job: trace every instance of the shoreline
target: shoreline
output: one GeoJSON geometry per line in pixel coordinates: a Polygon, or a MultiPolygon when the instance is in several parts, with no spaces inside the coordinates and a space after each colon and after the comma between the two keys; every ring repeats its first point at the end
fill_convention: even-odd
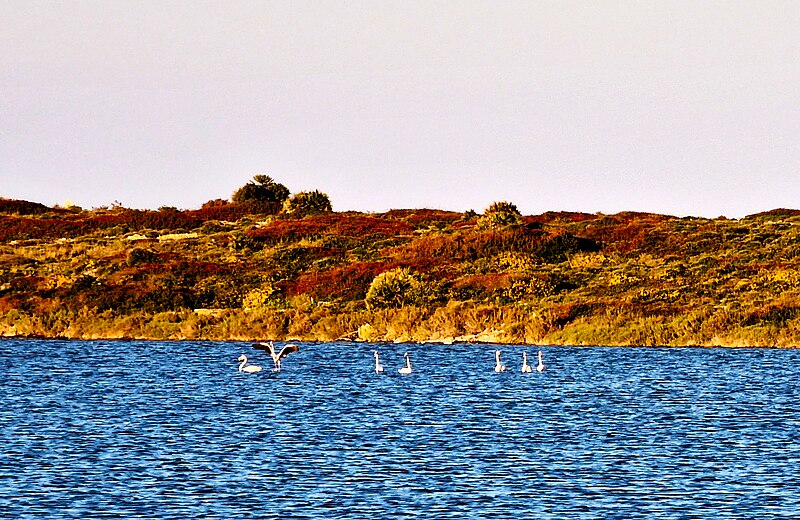
{"type": "Polygon", "coordinates": [[[612,348],[616,349],[635,348],[678,349],[760,349],[793,350],[800,347],[793,345],[782,346],[778,345],[732,344],[681,344],[667,345],[625,344],[585,343],[581,344],[559,343],[508,343],[499,341],[481,340],[469,340],[457,338],[451,338],[406,341],[388,340],[371,340],[342,338],[329,340],[290,337],[292,338],[232,338],[144,337],[97,336],[83,337],[52,335],[40,335],[0,335],[0,342],[7,341],[43,341],[54,342],[58,341],[113,342],[135,342],[139,341],[156,343],[179,342],[213,342],[217,343],[251,342],[273,340],[283,343],[294,342],[310,344],[339,343],[346,343],[370,345],[383,345],[387,344],[404,345],[458,345],[467,346],[500,345],[510,348],[516,347],[559,348],[612,348]]]}
{"type": "Polygon", "coordinates": [[[488,344],[542,346],[675,347],[720,348],[797,348],[800,343],[790,327],[745,326],[735,322],[722,329],[717,314],[708,314],[697,320],[697,314],[652,315],[629,308],[624,311],[606,308],[596,314],[575,316],[564,322],[550,309],[542,307],[535,310],[520,304],[498,305],[456,302],[437,307],[404,307],[375,310],[357,309],[350,310],[326,308],[288,309],[282,308],[194,310],[187,309],[149,313],[144,312],[122,313],[59,310],[44,315],[15,311],[0,313],[0,338],[69,340],[214,341],[256,341],[271,339],[275,341],[395,343],[416,344],[488,344]]]}

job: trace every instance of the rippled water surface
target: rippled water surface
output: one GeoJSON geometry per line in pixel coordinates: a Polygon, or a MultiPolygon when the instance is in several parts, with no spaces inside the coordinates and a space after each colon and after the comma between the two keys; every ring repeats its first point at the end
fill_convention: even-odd
{"type": "MultiPolygon", "coordinates": [[[[244,343],[153,342],[97,342],[0,340],[0,442],[0,518],[535,518],[800,518],[800,350],[760,350],[563,347],[543,348],[547,371],[521,375],[519,365],[522,347],[501,347],[508,372],[494,373],[494,346],[456,345],[378,345],[387,372],[379,376],[373,369],[372,346],[360,344],[305,344],[285,360],[283,372],[238,373],[236,357],[245,352],[255,363],[271,368],[268,356],[244,343]],[[404,350],[410,351],[415,373],[399,375],[404,350]]],[[[536,348],[526,349],[535,365],[536,348]]]]}

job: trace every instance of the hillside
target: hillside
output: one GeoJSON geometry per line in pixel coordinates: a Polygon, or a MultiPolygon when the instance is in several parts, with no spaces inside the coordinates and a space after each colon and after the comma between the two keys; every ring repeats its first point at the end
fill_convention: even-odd
{"type": "Polygon", "coordinates": [[[431,210],[395,210],[380,214],[328,213],[300,219],[277,215],[270,205],[224,204],[191,211],[146,211],[118,208],[90,211],[55,209],[31,202],[0,199],[0,335],[81,338],[219,339],[275,339],[330,340],[345,338],[378,341],[487,341],[540,344],[795,346],[800,342],[800,211],[776,210],[736,220],[673,217],[646,213],[595,214],[550,212],[509,221],[488,221],[486,216],[431,210]]]}

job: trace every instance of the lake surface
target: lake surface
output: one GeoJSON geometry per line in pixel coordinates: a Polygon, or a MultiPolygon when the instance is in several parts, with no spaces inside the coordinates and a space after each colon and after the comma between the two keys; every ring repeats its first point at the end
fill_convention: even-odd
{"type": "Polygon", "coordinates": [[[243,343],[177,342],[104,342],[0,340],[0,518],[354,518],[800,518],[800,350],[544,347],[546,372],[521,374],[518,369],[523,349],[535,365],[536,347],[502,346],[507,372],[494,373],[494,345],[377,345],[387,372],[376,375],[371,345],[343,343],[304,344],[284,361],[283,372],[273,373],[268,355],[243,343]],[[238,373],[236,358],[243,353],[266,370],[255,374],[238,373]],[[405,351],[410,351],[414,374],[398,375],[405,351]]]}

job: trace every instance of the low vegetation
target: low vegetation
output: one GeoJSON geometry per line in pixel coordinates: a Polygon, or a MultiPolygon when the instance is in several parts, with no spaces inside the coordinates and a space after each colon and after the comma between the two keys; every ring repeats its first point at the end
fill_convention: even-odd
{"type": "Polygon", "coordinates": [[[78,338],[220,339],[273,339],[332,340],[343,338],[377,341],[481,341],[540,344],[795,346],[800,342],[800,210],[774,210],[737,220],[692,218],[629,212],[612,215],[557,212],[523,216],[511,202],[494,203],[482,214],[428,210],[395,210],[384,213],[333,212],[327,195],[314,191],[289,196],[288,190],[265,175],[237,191],[236,202],[210,201],[197,211],[165,207],[160,210],[52,208],[33,202],[0,199],[0,335],[78,338]]]}

